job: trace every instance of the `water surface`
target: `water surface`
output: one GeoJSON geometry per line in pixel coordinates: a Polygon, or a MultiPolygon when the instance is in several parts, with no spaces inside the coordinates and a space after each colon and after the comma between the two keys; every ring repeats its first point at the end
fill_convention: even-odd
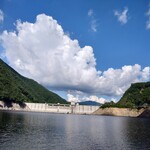
{"type": "Polygon", "coordinates": [[[82,115],[58,114],[42,113],[20,112],[0,112],[0,150],[139,150],[145,150],[150,149],[150,119],[136,118],[120,117],[104,116],[82,115]]]}

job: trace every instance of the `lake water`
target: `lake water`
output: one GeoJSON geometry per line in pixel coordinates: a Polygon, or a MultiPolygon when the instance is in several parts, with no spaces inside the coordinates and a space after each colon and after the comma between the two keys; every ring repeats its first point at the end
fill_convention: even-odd
{"type": "Polygon", "coordinates": [[[146,150],[150,149],[150,119],[137,118],[119,117],[105,116],[83,115],[58,114],[42,113],[20,112],[0,112],[0,150],[146,150]]]}

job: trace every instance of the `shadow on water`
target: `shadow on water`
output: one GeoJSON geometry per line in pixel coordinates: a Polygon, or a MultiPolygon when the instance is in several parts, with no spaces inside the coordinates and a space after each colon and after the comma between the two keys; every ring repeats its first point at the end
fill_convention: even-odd
{"type": "Polygon", "coordinates": [[[140,149],[146,150],[150,149],[150,138],[149,140],[150,136],[150,119],[142,118],[131,118],[127,119],[124,123],[125,123],[124,126],[125,135],[124,136],[126,137],[128,145],[133,149],[137,149],[142,150],[140,149]]]}
{"type": "Polygon", "coordinates": [[[150,110],[149,109],[145,109],[147,110],[143,110],[145,111],[141,113],[138,117],[145,118],[150,118],[150,110]]]}
{"type": "Polygon", "coordinates": [[[24,128],[24,123],[23,125],[24,119],[24,115],[12,113],[11,116],[9,112],[8,113],[6,112],[1,112],[0,115],[0,130],[1,128],[0,132],[5,132],[9,133],[14,132],[16,133],[20,131],[21,129],[21,133],[22,132],[24,128]]]}

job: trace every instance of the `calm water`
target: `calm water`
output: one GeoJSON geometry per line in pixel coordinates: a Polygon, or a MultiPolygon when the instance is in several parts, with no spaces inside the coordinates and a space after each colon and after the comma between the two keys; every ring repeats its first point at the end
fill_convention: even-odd
{"type": "Polygon", "coordinates": [[[79,115],[55,114],[43,113],[33,113],[21,112],[23,113],[15,112],[0,112],[0,150],[139,150],[145,150],[150,149],[150,119],[145,119],[122,117],[101,116],[79,115]]]}

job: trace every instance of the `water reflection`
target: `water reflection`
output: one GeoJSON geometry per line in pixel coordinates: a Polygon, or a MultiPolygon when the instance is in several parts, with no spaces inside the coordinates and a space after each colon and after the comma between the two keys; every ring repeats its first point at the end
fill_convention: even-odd
{"type": "Polygon", "coordinates": [[[127,150],[134,149],[146,149],[150,148],[149,138],[150,136],[150,128],[149,130],[150,123],[150,119],[145,119],[121,117],[101,116],[79,115],[54,114],[44,113],[32,113],[4,112],[0,112],[0,149],[7,150],[24,150],[31,149],[36,150],[62,149],[69,150],[73,149],[84,150],[82,149],[91,150],[113,150],[117,150],[123,149],[127,150]]]}
{"type": "Polygon", "coordinates": [[[126,140],[127,138],[128,145],[134,149],[139,149],[139,150],[143,149],[147,150],[145,149],[150,149],[150,139],[149,141],[150,135],[150,119],[138,118],[130,118],[126,119],[124,126],[124,130],[127,131],[123,133],[125,133],[126,140]]]}

